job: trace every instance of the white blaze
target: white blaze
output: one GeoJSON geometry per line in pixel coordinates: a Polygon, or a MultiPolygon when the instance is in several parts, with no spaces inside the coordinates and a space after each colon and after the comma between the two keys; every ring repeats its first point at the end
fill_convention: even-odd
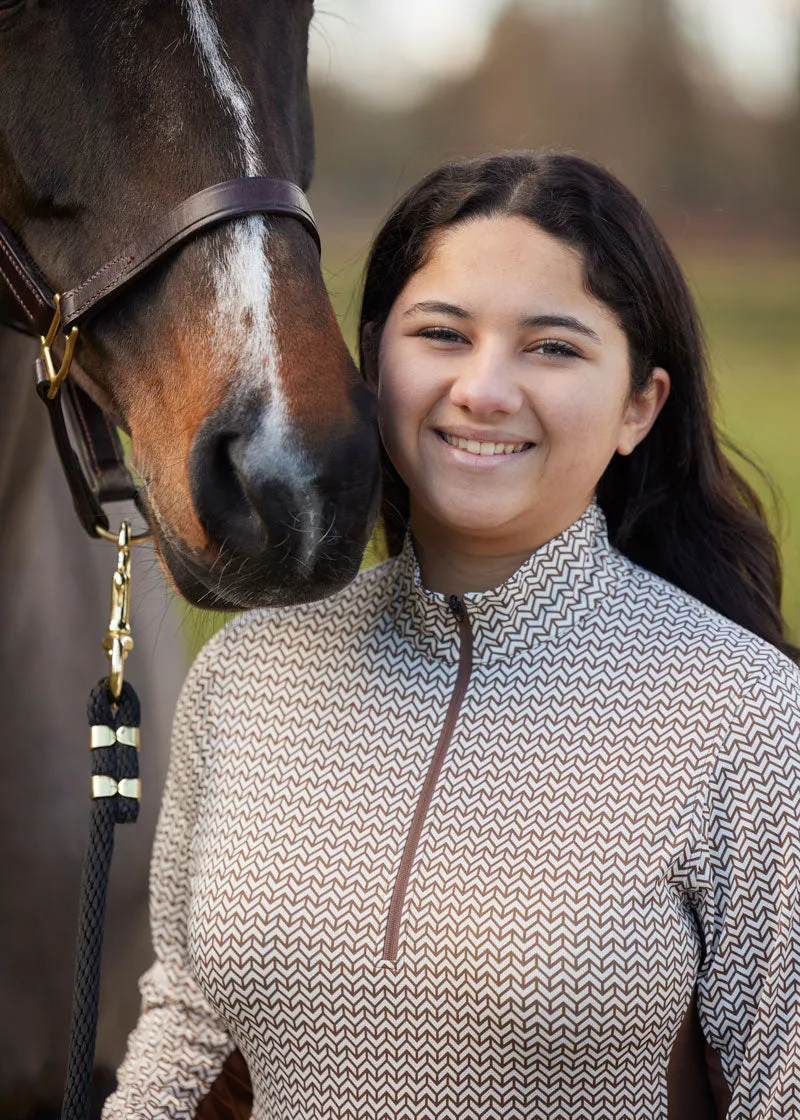
{"type": "MultiPolygon", "coordinates": [[[[232,347],[241,372],[259,383],[265,375],[270,388],[271,410],[282,423],[286,418],[286,410],[279,379],[279,356],[272,307],[272,269],[267,251],[268,235],[264,219],[258,215],[230,222],[228,229],[233,244],[215,278],[217,301],[217,323],[227,346],[232,347]]],[[[236,156],[245,177],[263,174],[252,116],[252,101],[227,57],[227,52],[207,0],[184,0],[192,38],[203,69],[219,101],[231,117],[236,137],[236,156]]]]}
{"type": "MultiPolygon", "coordinates": [[[[271,263],[268,254],[268,233],[263,217],[251,216],[229,224],[232,246],[215,278],[217,302],[216,327],[228,353],[232,349],[240,374],[251,384],[268,383],[270,406],[261,426],[261,433],[272,450],[271,458],[280,459],[281,477],[301,487],[312,474],[307,457],[292,438],[291,423],[280,381],[280,358],[271,301],[273,288],[271,263]]],[[[258,144],[253,122],[251,98],[231,64],[207,0],[184,0],[191,34],[202,66],[218,99],[231,117],[237,141],[237,157],[245,177],[265,174],[258,156],[258,144]]],[[[320,501],[312,489],[308,487],[303,528],[307,539],[306,560],[311,563],[322,530],[320,501]]]]}
{"type": "Polygon", "coordinates": [[[244,161],[243,175],[252,176],[262,173],[257,154],[257,140],[251,116],[252,103],[249,93],[241,84],[226,56],[227,52],[206,0],[185,0],[190,30],[204,70],[223,106],[230,112],[237,130],[241,155],[244,161]]]}

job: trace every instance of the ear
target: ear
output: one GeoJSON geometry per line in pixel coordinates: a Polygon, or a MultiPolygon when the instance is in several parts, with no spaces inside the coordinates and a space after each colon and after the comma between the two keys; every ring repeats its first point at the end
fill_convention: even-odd
{"type": "Polygon", "coordinates": [[[369,386],[377,392],[379,382],[378,363],[380,335],[375,323],[369,322],[364,325],[361,333],[360,344],[362,363],[362,375],[369,386]]]}
{"type": "Polygon", "coordinates": [[[671,384],[669,374],[661,367],[653,367],[648,385],[642,392],[632,396],[626,408],[616,451],[623,455],[629,455],[649,432],[669,395],[671,384]]]}

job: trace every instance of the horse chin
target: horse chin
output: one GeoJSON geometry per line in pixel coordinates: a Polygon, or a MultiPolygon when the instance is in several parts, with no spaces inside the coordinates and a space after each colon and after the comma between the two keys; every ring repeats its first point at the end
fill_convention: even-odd
{"type": "Polygon", "coordinates": [[[336,550],[330,550],[310,564],[287,560],[286,551],[279,543],[256,556],[222,547],[212,562],[174,543],[155,525],[153,537],[156,553],[177,592],[190,604],[202,609],[231,612],[268,607],[288,606],[325,598],[346,586],[358,573],[377,510],[377,498],[372,502],[365,532],[358,540],[338,541],[336,550]]]}

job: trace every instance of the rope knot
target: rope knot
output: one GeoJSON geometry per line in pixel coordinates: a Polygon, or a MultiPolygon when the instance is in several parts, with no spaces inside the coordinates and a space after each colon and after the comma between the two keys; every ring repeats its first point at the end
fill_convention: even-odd
{"type": "Polygon", "coordinates": [[[139,743],[140,705],[135,691],[129,682],[124,682],[118,703],[114,704],[108,679],[104,678],[95,685],[90,694],[86,711],[91,729],[92,779],[92,797],[95,801],[113,799],[114,812],[116,823],[133,823],[138,817],[140,794],[138,749],[139,743]]]}

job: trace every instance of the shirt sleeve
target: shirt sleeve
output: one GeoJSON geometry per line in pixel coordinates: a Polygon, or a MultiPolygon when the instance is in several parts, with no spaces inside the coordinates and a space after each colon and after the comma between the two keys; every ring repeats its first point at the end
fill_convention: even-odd
{"type": "Polygon", "coordinates": [[[194,977],[188,955],[187,930],[190,899],[192,836],[203,769],[202,732],[209,715],[209,694],[218,639],[212,639],[196,660],[181,691],[173,725],[170,760],[153,850],[150,891],[151,923],[155,962],[140,980],[141,1010],[138,1022],[129,1039],[125,1058],[118,1072],[118,1089],[106,1102],[102,1120],[130,1120],[134,1118],[190,1120],[235,1046],[220,1018],[207,1002],[194,977]]]}
{"type": "Polygon", "coordinates": [[[800,672],[787,660],[776,656],[768,670],[752,681],[720,746],[708,783],[701,845],[707,890],[700,915],[706,950],[697,986],[698,1011],[705,1038],[720,1054],[731,1097],[728,1120],[789,1120],[800,1115],[800,831],[800,672]]]}

